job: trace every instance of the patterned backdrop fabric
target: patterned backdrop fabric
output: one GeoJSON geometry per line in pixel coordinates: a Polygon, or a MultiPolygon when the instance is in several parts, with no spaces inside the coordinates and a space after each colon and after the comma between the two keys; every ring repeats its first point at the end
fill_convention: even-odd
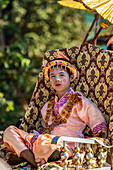
{"type": "MultiPolygon", "coordinates": [[[[55,93],[50,84],[49,81],[45,80],[44,77],[44,67],[47,62],[48,61],[53,59],[57,56],[58,50],[60,50],[63,54],[67,56],[72,63],[73,64],[75,64],[77,71],[77,77],[73,83],[72,82],[71,87],[76,91],[81,91],[84,95],[86,97],[93,101],[98,107],[102,112],[105,118],[110,130],[112,135],[113,127],[113,52],[111,51],[107,51],[98,47],[85,43],[87,44],[83,44],[79,47],[75,46],[73,47],[67,48],[52,50],[46,52],[44,57],[39,75],[37,83],[27,111],[26,112],[22,122],[20,128],[28,132],[32,132],[33,129],[36,129],[38,132],[41,128],[41,115],[40,111],[42,107],[55,93]],[[110,119],[110,124],[109,122],[110,119]]],[[[88,129],[87,127],[86,132],[90,133],[89,128],[88,129]]],[[[88,135],[91,136],[91,134],[88,135]]]]}
{"type": "MultiPolygon", "coordinates": [[[[84,95],[86,97],[93,101],[100,109],[102,112],[105,118],[110,130],[111,134],[111,138],[112,140],[113,132],[113,52],[111,51],[107,51],[98,47],[96,47],[90,44],[84,44],[79,47],[73,46],[75,47],[60,49],[61,52],[69,58],[72,63],[76,65],[77,71],[77,77],[73,83],[72,82],[71,87],[76,91],[81,91],[84,95]]],[[[32,96],[29,106],[26,112],[22,122],[20,126],[20,129],[22,129],[28,132],[32,132],[33,128],[34,129],[38,131],[42,128],[41,123],[41,115],[40,111],[42,107],[49,99],[55,95],[55,93],[51,86],[49,82],[44,80],[44,67],[47,62],[48,61],[55,58],[59,49],[55,49],[57,50],[51,50],[46,52],[43,60],[41,68],[36,85],[35,89],[32,96]]],[[[9,155],[10,153],[8,149],[4,146],[3,141],[3,132],[0,132],[0,153],[5,161],[8,154],[9,155]]],[[[36,168],[32,168],[30,164],[27,163],[29,162],[24,162],[17,165],[11,167],[11,169],[16,169],[14,170],[23,169],[35,169],[36,168]]],[[[43,165],[40,169],[41,170],[47,170],[53,168],[57,168],[58,169],[61,162],[51,162],[53,163],[43,165]]],[[[89,128],[87,127],[84,132],[84,134],[91,136],[91,132],[89,128]]],[[[103,139],[103,143],[107,145],[109,145],[109,140],[105,139],[103,139]]],[[[92,163],[91,167],[96,167],[94,162],[94,166],[92,163]]],[[[62,169],[61,165],[59,169],[62,169]]]]}

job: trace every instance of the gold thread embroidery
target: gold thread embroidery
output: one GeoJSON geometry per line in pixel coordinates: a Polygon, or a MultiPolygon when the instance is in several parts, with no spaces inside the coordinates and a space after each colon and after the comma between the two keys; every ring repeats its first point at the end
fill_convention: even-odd
{"type": "Polygon", "coordinates": [[[88,83],[90,83],[91,86],[94,86],[95,82],[96,84],[99,78],[99,72],[97,68],[93,62],[92,65],[87,71],[86,75],[88,83]]]}
{"type": "Polygon", "coordinates": [[[79,84],[76,88],[76,91],[82,91],[83,92],[85,96],[87,96],[89,91],[89,88],[86,82],[85,80],[84,82],[84,78],[81,78],[81,82],[79,84]]]}
{"type": "Polygon", "coordinates": [[[107,84],[108,82],[110,86],[113,86],[113,63],[111,63],[111,68],[110,66],[106,73],[106,78],[107,84]]]}
{"type": "Polygon", "coordinates": [[[81,52],[77,59],[77,64],[80,69],[81,67],[81,70],[84,70],[86,66],[87,68],[90,62],[90,55],[86,52],[88,51],[83,51],[85,52],[81,52]]]}
{"type": "Polygon", "coordinates": [[[75,93],[77,94],[71,94],[67,95],[69,99],[69,102],[65,107],[60,114],[60,115],[55,117],[53,114],[54,100],[54,99],[49,101],[47,105],[47,107],[46,114],[44,119],[46,128],[44,131],[44,133],[50,133],[51,131],[52,130],[53,130],[55,126],[63,123],[66,123],[68,118],[69,118],[71,111],[73,107],[73,104],[77,104],[78,103],[82,100],[79,96],[81,94],[75,93]],[[52,115],[52,124],[50,125],[48,125],[48,120],[49,122],[50,115],[52,115]]]}
{"type": "Polygon", "coordinates": [[[101,83],[100,83],[96,86],[95,90],[95,94],[96,98],[99,98],[99,101],[102,101],[104,97],[105,98],[107,94],[107,87],[105,83],[103,82],[101,83]]]}
{"type": "Polygon", "coordinates": [[[98,55],[97,60],[97,64],[98,66],[101,70],[102,71],[106,70],[104,69],[107,68],[109,60],[109,55],[106,53],[100,53],[100,55],[98,55]]]}

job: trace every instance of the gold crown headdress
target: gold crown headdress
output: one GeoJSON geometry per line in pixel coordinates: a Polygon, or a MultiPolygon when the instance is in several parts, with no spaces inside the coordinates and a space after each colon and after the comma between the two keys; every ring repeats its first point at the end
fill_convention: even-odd
{"type": "Polygon", "coordinates": [[[61,66],[61,70],[63,66],[64,68],[65,66],[65,71],[67,67],[74,76],[75,79],[77,74],[75,66],[73,65],[69,62],[68,63],[69,59],[65,56],[59,51],[58,50],[58,54],[55,60],[48,62],[45,67],[45,73],[44,74],[46,78],[49,78],[48,75],[49,68],[50,70],[52,66],[53,70],[55,65],[56,66],[58,70],[58,66],[61,66]],[[62,60],[62,59],[66,59],[67,61],[62,60]]]}

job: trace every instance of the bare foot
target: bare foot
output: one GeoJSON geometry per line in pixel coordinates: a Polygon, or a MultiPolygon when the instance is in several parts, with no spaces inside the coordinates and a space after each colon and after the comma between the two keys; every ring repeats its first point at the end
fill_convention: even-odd
{"type": "Polygon", "coordinates": [[[14,155],[13,153],[9,155],[6,157],[7,164],[8,163],[10,165],[15,165],[25,161],[25,159],[17,156],[18,155],[14,155]]]}
{"type": "Polygon", "coordinates": [[[61,157],[60,151],[61,150],[57,149],[49,156],[51,157],[49,157],[47,162],[52,162],[57,161],[62,158],[61,157]]]}
{"type": "Polygon", "coordinates": [[[42,165],[46,163],[47,162],[43,159],[45,158],[38,158],[36,161],[37,165],[37,169],[38,168],[42,165]]]}
{"type": "Polygon", "coordinates": [[[35,161],[34,156],[32,152],[29,150],[27,149],[23,151],[20,153],[21,158],[22,157],[29,162],[35,167],[37,167],[37,165],[35,161]]]}
{"type": "Polygon", "coordinates": [[[111,164],[111,156],[109,152],[107,155],[107,161],[106,159],[107,163],[111,164]]]}

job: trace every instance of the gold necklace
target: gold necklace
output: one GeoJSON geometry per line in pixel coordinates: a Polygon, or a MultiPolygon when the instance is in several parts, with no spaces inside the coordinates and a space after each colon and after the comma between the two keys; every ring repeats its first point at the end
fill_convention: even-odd
{"type": "Polygon", "coordinates": [[[60,124],[66,123],[68,118],[70,117],[70,114],[74,104],[80,103],[79,102],[82,100],[79,96],[81,95],[78,93],[74,93],[76,94],[69,94],[67,95],[69,100],[69,102],[58,116],[55,117],[53,113],[54,103],[54,99],[50,100],[47,105],[47,107],[46,114],[44,119],[46,128],[44,131],[44,133],[50,133],[54,128],[56,126],[60,124]],[[52,124],[50,125],[48,125],[48,122],[50,118],[50,115],[52,115],[52,124]]]}

